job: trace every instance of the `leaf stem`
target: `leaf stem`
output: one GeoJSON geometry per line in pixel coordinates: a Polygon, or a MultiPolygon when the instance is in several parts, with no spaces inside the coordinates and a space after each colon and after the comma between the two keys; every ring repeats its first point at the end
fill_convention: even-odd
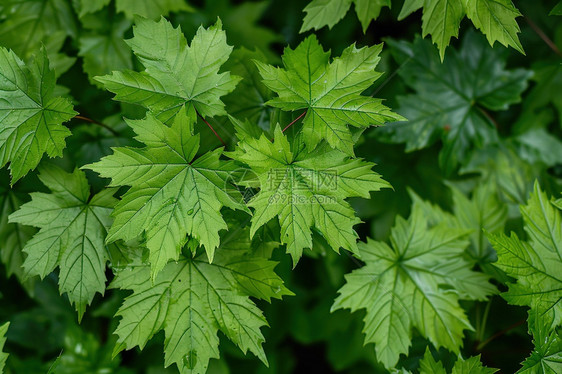
{"type": "Polygon", "coordinates": [[[81,115],[77,115],[73,118],[80,120],[94,124],[95,124],[104,128],[112,133],[113,135],[118,136],[119,136],[119,133],[109,126],[103,123],[93,119],[81,115]]]}
{"type": "Polygon", "coordinates": [[[284,132],[295,123],[299,120],[306,115],[307,111],[305,109],[305,111],[290,123],[281,131],[284,132]]]}
{"type": "Polygon", "coordinates": [[[211,124],[195,109],[196,112],[198,116],[203,122],[207,124],[207,125],[211,130],[214,134],[220,141],[223,145],[225,147],[227,146],[226,142],[223,140],[215,130],[211,124]]]}
{"type": "Polygon", "coordinates": [[[494,125],[496,129],[499,129],[499,125],[495,119],[491,116],[489,112],[488,112],[483,108],[477,105],[476,104],[476,108],[494,125]]]}
{"type": "Polygon", "coordinates": [[[529,25],[535,32],[548,46],[548,47],[558,55],[562,57],[562,53],[558,48],[556,44],[530,19],[526,16],[524,16],[524,17],[526,21],[529,25]]]}
{"type": "Polygon", "coordinates": [[[502,330],[496,333],[486,340],[478,345],[476,349],[477,351],[481,351],[486,345],[497,338],[518,327],[526,322],[526,319],[522,319],[502,330]]]}

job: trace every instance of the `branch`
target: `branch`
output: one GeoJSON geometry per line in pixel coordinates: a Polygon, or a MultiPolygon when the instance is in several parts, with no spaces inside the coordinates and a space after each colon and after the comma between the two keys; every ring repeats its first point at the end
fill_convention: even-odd
{"type": "Polygon", "coordinates": [[[496,333],[486,340],[478,345],[476,349],[477,351],[481,351],[486,345],[497,338],[502,336],[506,334],[508,332],[518,327],[526,322],[526,318],[518,321],[504,329],[496,333]]]}
{"type": "Polygon", "coordinates": [[[109,126],[96,120],[91,119],[87,117],[80,115],[78,115],[73,118],[76,119],[81,120],[90,123],[95,124],[99,126],[104,128],[109,131],[115,136],[119,136],[120,134],[115,130],[109,126]]]}

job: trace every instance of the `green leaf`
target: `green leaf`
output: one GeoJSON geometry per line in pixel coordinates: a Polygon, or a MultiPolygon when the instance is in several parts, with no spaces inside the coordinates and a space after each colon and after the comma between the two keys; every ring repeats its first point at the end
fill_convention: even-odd
{"type": "MultiPolygon", "coordinates": [[[[493,374],[499,370],[495,369],[484,367],[480,361],[480,355],[478,356],[473,356],[466,360],[459,356],[452,369],[451,374],[493,374]]],[[[442,363],[434,359],[428,347],[423,357],[420,361],[420,374],[448,374],[442,363]]]]}
{"type": "Polygon", "coordinates": [[[354,3],[357,16],[361,23],[364,33],[365,33],[371,21],[378,18],[382,8],[386,6],[391,8],[391,0],[313,0],[302,10],[307,13],[304,18],[300,33],[313,29],[318,30],[327,25],[330,29],[343,18],[348,11],[352,3],[354,3]]]}
{"type": "Polygon", "coordinates": [[[554,7],[550,13],[550,15],[558,15],[558,16],[562,15],[562,1],[561,1],[554,7]]]}
{"type": "Polygon", "coordinates": [[[233,47],[226,45],[226,37],[220,21],[207,29],[199,28],[190,46],[179,28],[175,28],[163,18],[157,22],[146,19],[138,18],[134,30],[134,37],[127,42],[146,70],[140,73],[127,70],[96,78],[109,90],[116,94],[116,100],[143,106],[149,109],[163,122],[169,122],[184,105],[188,108],[187,113],[192,117],[196,117],[196,110],[203,116],[225,115],[224,104],[219,98],[233,90],[240,78],[231,76],[228,72],[219,73],[219,69],[227,60],[233,47]]]}
{"type": "Polygon", "coordinates": [[[391,7],[391,0],[354,0],[355,5],[355,9],[357,16],[361,23],[364,33],[366,33],[368,27],[371,21],[377,19],[383,7],[391,7]]]}
{"type": "Polygon", "coordinates": [[[55,72],[49,68],[49,61],[43,48],[33,63],[26,65],[11,51],[0,46],[0,117],[2,121],[2,128],[0,132],[0,167],[4,167],[9,161],[12,178],[12,184],[36,167],[45,153],[50,157],[61,157],[65,144],[65,138],[72,133],[61,124],[73,118],[76,114],[69,100],[54,95],[55,83],[55,72]]]}
{"type": "Polygon", "coordinates": [[[143,349],[149,339],[162,329],[165,333],[164,349],[166,366],[176,363],[181,373],[205,373],[210,359],[219,357],[217,332],[221,331],[245,353],[249,350],[267,364],[267,360],[261,344],[265,340],[259,329],[268,325],[261,312],[248,296],[268,300],[293,294],[283,286],[283,282],[274,272],[275,263],[250,253],[247,244],[248,230],[234,227],[224,239],[213,263],[209,264],[203,254],[193,259],[180,257],[178,261],[168,263],[152,283],[150,266],[138,264],[117,273],[112,288],[131,289],[134,293],[127,297],[116,315],[122,317],[115,332],[119,337],[114,353],[137,346],[143,349]]]}
{"type": "Polygon", "coordinates": [[[522,363],[522,368],[516,373],[521,374],[558,374],[562,369],[562,337],[557,329],[551,328],[553,313],[549,313],[548,317],[538,315],[537,311],[530,310],[528,319],[529,329],[533,336],[534,349],[530,356],[522,363]]]}
{"type": "Polygon", "coordinates": [[[31,193],[31,201],[22,205],[20,209],[10,215],[9,221],[41,228],[25,245],[24,250],[27,255],[23,265],[26,276],[38,275],[43,278],[59,267],[59,288],[61,293],[67,293],[69,299],[76,307],[80,319],[96,293],[105,293],[105,264],[107,260],[107,248],[104,243],[106,232],[110,225],[110,214],[114,205],[117,200],[113,197],[114,189],[106,189],[90,198],[90,189],[84,173],[78,169],[71,173],[67,173],[58,167],[51,165],[40,169],[39,179],[51,190],[50,194],[37,192],[31,193]]]}
{"type": "Polygon", "coordinates": [[[330,29],[344,17],[351,5],[352,0],[312,0],[303,10],[306,14],[303,21],[303,24],[300,30],[301,33],[314,28],[317,30],[327,25],[330,29]]]}
{"type": "MultiPolygon", "coordinates": [[[[506,46],[511,46],[520,52],[525,54],[517,35],[521,31],[515,19],[521,15],[510,0],[406,0],[398,17],[400,21],[417,10],[423,7],[422,26],[422,33],[424,37],[430,34],[433,42],[438,46],[442,60],[446,49],[450,42],[451,37],[457,37],[461,21],[467,16],[471,19],[474,26],[483,32],[492,46],[497,41],[506,46]]],[[[351,3],[355,3],[355,8],[364,33],[368,27],[370,22],[378,17],[382,8],[386,6],[390,8],[391,4],[390,0],[313,0],[303,9],[306,13],[300,32],[304,32],[313,28],[317,30],[325,26],[331,28],[343,18],[348,11],[351,3]]]]}
{"type": "Polygon", "coordinates": [[[0,173],[0,227],[0,258],[5,267],[7,278],[14,274],[22,285],[23,285],[28,293],[33,294],[34,279],[25,280],[22,266],[25,256],[23,250],[25,243],[35,234],[36,230],[32,227],[8,222],[8,216],[19,208],[23,202],[27,197],[26,191],[19,190],[17,185],[12,189],[9,185],[9,177],[7,171],[3,170],[0,173]]]}
{"type": "Polygon", "coordinates": [[[333,147],[352,155],[354,142],[348,125],[363,129],[373,125],[381,126],[390,121],[400,120],[401,117],[391,112],[380,100],[361,95],[381,74],[374,70],[380,59],[379,54],[382,49],[382,45],[357,49],[354,44],[345,49],[340,57],[329,62],[330,54],[324,51],[313,34],[307,38],[294,50],[287,48],[283,55],[284,69],[256,62],[266,85],[280,96],[268,101],[268,104],[286,111],[307,110],[302,127],[303,138],[308,148],[313,149],[324,139],[333,147]]]}
{"type": "Polygon", "coordinates": [[[553,205],[536,182],[534,190],[526,205],[521,207],[525,231],[529,240],[525,241],[520,240],[514,232],[509,237],[504,234],[488,236],[498,255],[496,266],[503,270],[510,276],[516,279],[516,283],[509,284],[509,290],[501,295],[511,304],[528,306],[541,318],[548,313],[554,313],[552,327],[562,324],[562,300],[560,291],[562,287],[562,226],[562,215],[559,209],[553,205]]]}
{"type": "Polygon", "coordinates": [[[346,275],[346,283],[340,290],[331,310],[347,308],[353,311],[366,309],[364,333],[366,334],[365,343],[374,343],[378,360],[388,368],[394,367],[398,361],[400,354],[407,354],[412,336],[411,330],[413,326],[436,347],[444,347],[456,353],[462,345],[463,331],[472,327],[459,303],[459,299],[474,299],[473,295],[490,294],[493,290],[485,275],[470,270],[470,264],[461,256],[469,242],[465,239],[469,231],[452,228],[445,223],[430,225],[421,206],[414,204],[411,215],[407,221],[398,216],[390,237],[391,247],[385,243],[370,240],[359,245],[361,259],[365,262],[365,266],[346,275]]]}
{"type": "Polygon", "coordinates": [[[116,6],[117,12],[123,12],[128,18],[133,19],[135,15],[136,15],[155,20],[163,16],[167,16],[170,12],[189,11],[193,9],[188,6],[185,0],[116,0],[116,6]]]}
{"type": "Polygon", "coordinates": [[[454,374],[492,374],[498,371],[498,369],[484,367],[480,361],[480,355],[474,356],[466,360],[460,359],[456,361],[451,373],[454,374]]]}
{"type": "MultiPolygon", "coordinates": [[[[94,13],[100,10],[109,4],[110,0],[73,0],[73,5],[80,18],[89,13],[94,13]]],[[[143,1],[138,1],[141,2],[143,1]]]]}
{"type": "Polygon", "coordinates": [[[6,341],[6,337],[5,337],[10,324],[11,323],[7,322],[0,326],[0,374],[3,373],[4,368],[6,361],[8,357],[8,354],[3,352],[2,350],[6,341]]]}
{"type": "Polygon", "coordinates": [[[322,235],[333,249],[338,253],[340,247],[357,253],[356,239],[357,235],[352,227],[360,222],[351,206],[344,199],[353,196],[369,198],[369,191],[375,191],[391,186],[370,168],[375,165],[356,159],[351,159],[344,153],[322,145],[311,152],[307,148],[293,149],[278,126],[275,131],[275,142],[270,141],[264,134],[258,139],[247,137],[239,144],[239,150],[228,155],[248,165],[258,176],[260,184],[260,192],[250,201],[249,206],[255,209],[252,219],[251,234],[272,219],[277,216],[281,227],[281,242],[286,245],[295,265],[301,256],[304,248],[312,248],[312,227],[322,235]]]}
{"type": "Polygon", "coordinates": [[[181,109],[170,128],[149,113],[144,120],[126,120],[137,135],[136,139],[145,144],[145,148],[120,147],[114,148],[114,154],[86,167],[97,172],[103,177],[112,179],[111,186],[131,186],[117,205],[113,214],[115,218],[107,239],[111,242],[120,239],[131,240],[146,232],[146,245],[150,251],[149,258],[153,280],[170,259],[178,260],[181,249],[189,237],[194,238],[205,247],[210,262],[220,242],[219,231],[228,229],[220,211],[224,205],[232,209],[247,210],[239,193],[229,183],[230,174],[237,168],[233,162],[220,160],[222,149],[211,151],[197,158],[200,136],[193,134],[193,121],[181,109]]]}
{"type": "Polygon", "coordinates": [[[420,369],[419,367],[420,374],[448,374],[440,361],[436,361],[432,355],[429,347],[427,347],[424,354],[423,358],[419,361],[420,369]]]}
{"type": "Polygon", "coordinates": [[[78,55],[83,57],[83,68],[92,82],[98,84],[93,77],[111,73],[112,71],[130,69],[132,68],[132,56],[130,48],[123,39],[125,32],[130,29],[131,23],[129,20],[123,18],[113,20],[108,27],[102,28],[95,28],[83,34],[79,39],[79,50],[78,55]]]}
{"type": "Polygon", "coordinates": [[[441,60],[444,59],[446,47],[449,45],[451,37],[458,37],[458,33],[461,21],[464,17],[464,9],[462,0],[426,0],[422,20],[422,32],[424,37],[431,33],[432,40],[438,47],[441,60]]]}
{"type": "Polygon", "coordinates": [[[495,233],[503,232],[507,219],[507,206],[499,200],[497,190],[493,184],[488,182],[480,184],[476,187],[472,194],[472,198],[468,199],[463,193],[456,188],[452,188],[454,208],[454,213],[460,227],[473,230],[470,236],[471,245],[470,250],[472,257],[480,261],[494,257],[494,252],[484,232],[495,233]]]}
{"type": "Polygon", "coordinates": [[[443,144],[439,159],[440,163],[446,174],[452,173],[458,165],[466,163],[473,148],[480,148],[488,144],[497,142],[498,136],[494,124],[487,114],[487,110],[505,110],[512,104],[521,100],[520,96],[527,86],[527,81],[531,76],[531,72],[522,69],[506,70],[504,57],[498,49],[491,50],[480,36],[473,33],[466,35],[460,50],[450,53],[442,66],[436,52],[430,43],[419,38],[412,43],[389,41],[398,64],[407,64],[399,72],[405,83],[416,91],[415,95],[398,97],[400,108],[398,112],[410,120],[377,130],[387,141],[406,144],[406,151],[412,151],[428,147],[440,138],[443,144]]]}
{"type": "Polygon", "coordinates": [[[243,78],[234,91],[230,94],[224,97],[224,101],[226,105],[227,112],[232,115],[249,121],[253,126],[258,125],[259,127],[267,129],[270,123],[271,108],[266,106],[266,102],[273,97],[272,93],[261,81],[261,77],[254,61],[266,62],[265,55],[258,50],[251,51],[241,47],[233,52],[229,60],[224,67],[233,73],[243,78]]]}
{"type": "Polygon", "coordinates": [[[12,50],[23,59],[27,60],[40,49],[42,44],[48,45],[47,41],[52,34],[62,32],[64,36],[75,36],[77,33],[74,14],[69,1],[65,0],[20,0],[6,2],[2,14],[6,20],[0,24],[0,45],[12,50]]]}
{"type": "Polygon", "coordinates": [[[523,48],[517,35],[520,31],[516,18],[522,15],[514,6],[511,0],[464,0],[465,8],[468,17],[472,22],[476,28],[480,29],[486,36],[489,43],[493,46],[496,40],[507,47],[510,46],[524,54],[523,48]]]}

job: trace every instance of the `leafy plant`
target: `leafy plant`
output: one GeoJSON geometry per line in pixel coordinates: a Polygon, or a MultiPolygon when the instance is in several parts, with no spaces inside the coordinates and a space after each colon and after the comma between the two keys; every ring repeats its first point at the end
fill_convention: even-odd
{"type": "Polygon", "coordinates": [[[305,5],[296,0],[186,2],[182,0],[0,0],[0,273],[0,373],[296,373],[305,372],[386,373],[557,373],[562,371],[562,141],[561,69],[562,27],[559,22],[560,4],[515,4],[506,0],[407,0],[403,2],[354,0],[314,0],[305,5]],[[474,26],[459,27],[466,16],[474,26]]]}

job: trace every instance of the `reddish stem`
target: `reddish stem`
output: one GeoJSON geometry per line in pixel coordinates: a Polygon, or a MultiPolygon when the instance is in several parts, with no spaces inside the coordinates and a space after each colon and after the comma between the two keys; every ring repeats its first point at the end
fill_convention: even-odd
{"type": "Polygon", "coordinates": [[[290,123],[281,131],[284,132],[295,123],[299,120],[306,115],[307,111],[305,109],[305,111],[290,123]]]}
{"type": "Polygon", "coordinates": [[[529,25],[542,40],[547,44],[549,48],[557,54],[557,55],[562,56],[562,52],[561,52],[553,41],[531,20],[527,17],[525,16],[524,18],[529,25]]]}
{"type": "Polygon", "coordinates": [[[207,125],[211,130],[214,134],[226,148],[227,145],[226,142],[222,139],[209,122],[196,110],[196,112],[198,116],[203,122],[207,124],[207,125]]]}
{"type": "Polygon", "coordinates": [[[497,338],[518,327],[526,322],[526,318],[518,321],[504,329],[496,333],[489,338],[483,342],[479,343],[477,347],[477,351],[481,351],[486,345],[497,338]]]}
{"type": "Polygon", "coordinates": [[[103,123],[81,115],[78,115],[73,118],[80,120],[94,124],[95,124],[104,128],[111,132],[113,135],[117,136],[120,134],[119,133],[109,126],[103,123]]]}

